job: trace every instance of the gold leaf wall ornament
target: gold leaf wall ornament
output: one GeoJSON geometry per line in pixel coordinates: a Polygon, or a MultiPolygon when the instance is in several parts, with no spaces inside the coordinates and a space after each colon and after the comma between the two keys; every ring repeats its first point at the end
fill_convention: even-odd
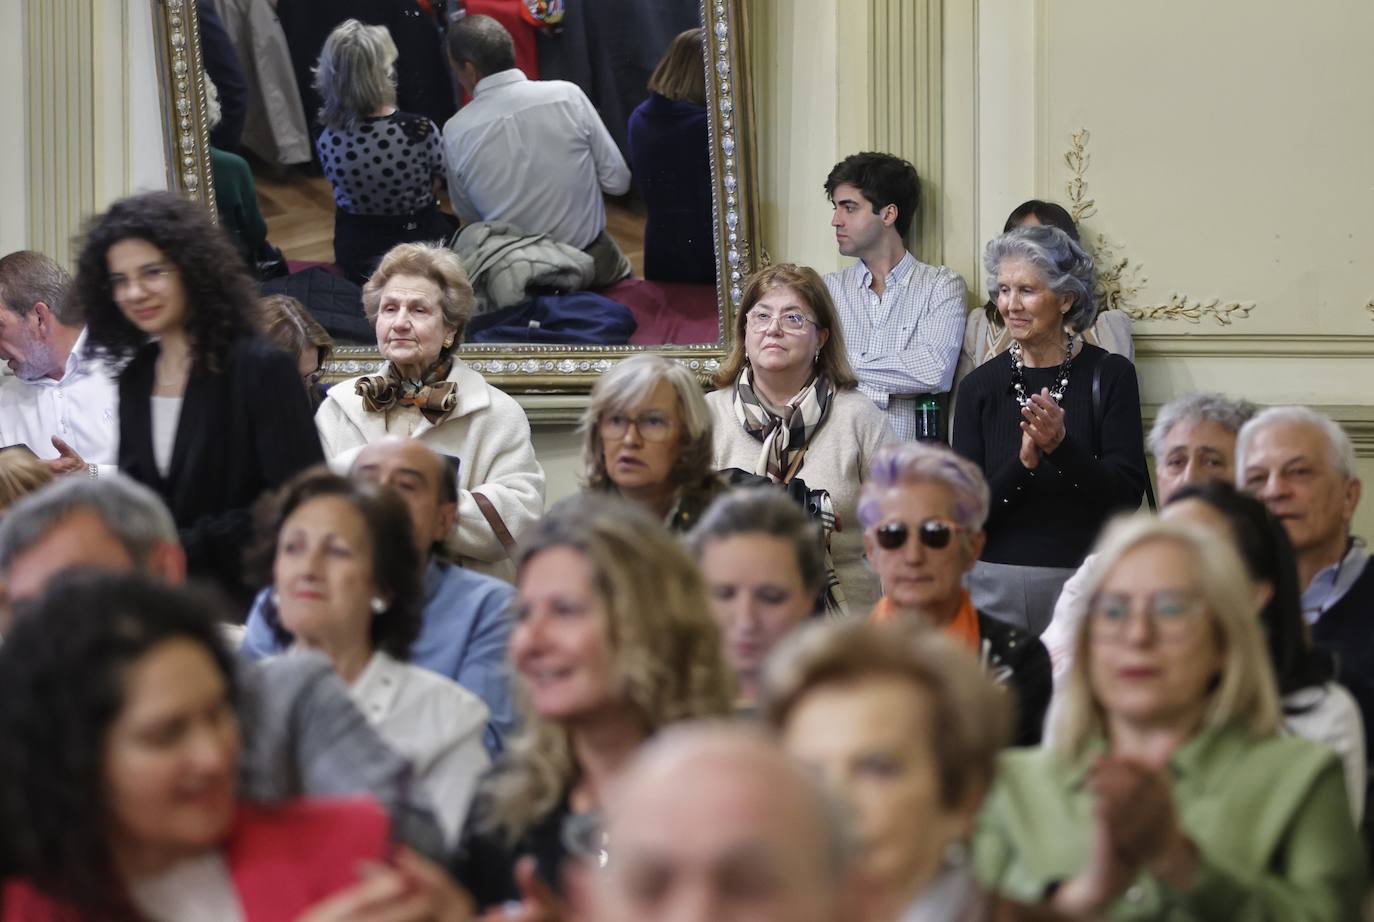
{"type": "MultiPolygon", "coordinates": [[[[1219,325],[1228,326],[1236,319],[1247,318],[1255,306],[1253,302],[1224,302],[1220,299],[1201,300],[1173,293],[1165,304],[1139,306],[1135,302],[1141,289],[1148,281],[1142,266],[1126,257],[1123,245],[1104,234],[1084,225],[1082,221],[1097,215],[1096,201],[1088,196],[1086,174],[1092,159],[1086,147],[1091,134],[1084,128],[1071,133],[1071,146],[1063,158],[1072,176],[1065,187],[1071,216],[1079,227],[1085,248],[1093,258],[1096,271],[1095,297],[1100,311],[1120,310],[1133,320],[1182,320],[1196,324],[1205,316],[1211,316],[1219,325]]],[[[1369,309],[1374,313],[1374,301],[1370,301],[1369,309]]]]}
{"type": "Polygon", "coordinates": [[[1131,307],[1122,309],[1132,320],[1172,320],[1179,319],[1196,324],[1205,316],[1210,316],[1220,325],[1230,326],[1234,319],[1247,318],[1255,306],[1253,302],[1230,302],[1222,303],[1221,299],[1211,299],[1207,301],[1196,301],[1185,295],[1172,294],[1166,304],[1143,307],[1131,307]]]}
{"type": "Polygon", "coordinates": [[[1374,319],[1374,300],[1370,300],[1366,305],[1366,310],[1372,314],[1371,319],[1374,319]]]}

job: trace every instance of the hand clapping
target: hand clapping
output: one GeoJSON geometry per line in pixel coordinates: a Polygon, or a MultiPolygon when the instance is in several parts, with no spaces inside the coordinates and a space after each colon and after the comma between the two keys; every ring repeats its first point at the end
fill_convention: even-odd
{"type": "MultiPolygon", "coordinates": [[[[1066,434],[1063,409],[1050,395],[1048,388],[1043,388],[1038,394],[1032,394],[1022,410],[1023,420],[1020,425],[1024,436],[1028,436],[1040,453],[1049,453],[1057,449],[1064,439],[1066,434]]],[[[1023,438],[1022,460],[1024,464],[1026,448],[1023,438]]]]}

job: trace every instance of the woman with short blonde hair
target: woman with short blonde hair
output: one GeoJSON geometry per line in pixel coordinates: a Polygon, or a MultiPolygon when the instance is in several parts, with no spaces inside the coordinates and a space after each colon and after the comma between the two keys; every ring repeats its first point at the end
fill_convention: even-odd
{"type": "Polygon", "coordinates": [[[1365,878],[1363,851],[1351,815],[1341,762],[1330,748],[1279,734],[1279,700],[1256,610],[1258,602],[1234,547],[1197,525],[1142,516],[1116,522],[1098,545],[1102,565],[1090,589],[1089,615],[1078,631],[1077,652],[1049,749],[1013,751],[1004,757],[974,842],[979,879],[1015,899],[1048,901],[1069,914],[1139,919],[1156,918],[1336,922],[1356,918],[1365,878]]]}
{"type": "Polygon", "coordinates": [[[877,580],[864,561],[862,531],[857,520],[858,495],[875,452],[891,438],[883,412],[857,388],[857,379],[847,357],[839,317],[825,284],[813,268],[778,263],[758,271],[745,282],[735,325],[735,339],[715,381],[720,388],[706,397],[715,426],[714,464],[717,469],[740,469],[782,485],[805,484],[824,524],[833,570],[829,579],[827,607],[837,613],[869,612],[880,594],[877,580]]]}
{"type": "Polygon", "coordinates": [[[11,446],[0,450],[0,515],[21,498],[39,489],[53,480],[53,475],[49,467],[24,446],[11,446]]]}
{"type": "Polygon", "coordinates": [[[682,364],[648,352],[619,362],[596,382],[578,428],[583,436],[584,485],[589,490],[615,492],[642,505],[676,531],[686,531],[724,487],[711,471],[712,420],[697,377],[682,364]]]}
{"type": "Polygon", "coordinates": [[[619,498],[584,492],[555,505],[522,545],[518,564],[516,624],[509,648],[523,724],[502,767],[482,785],[465,838],[457,876],[485,908],[517,897],[512,870],[522,855],[534,854],[541,875],[555,891],[562,885],[558,865],[577,829],[592,824],[608,787],[639,746],[662,727],[678,721],[728,714],[733,691],[700,575],[684,547],[643,510],[619,498]]]}

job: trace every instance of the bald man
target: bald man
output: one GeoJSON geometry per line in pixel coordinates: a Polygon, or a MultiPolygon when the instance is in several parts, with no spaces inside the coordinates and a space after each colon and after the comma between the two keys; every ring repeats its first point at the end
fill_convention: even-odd
{"type": "Polygon", "coordinates": [[[666,732],[640,754],[618,788],[608,810],[606,832],[611,851],[609,863],[594,885],[592,918],[600,922],[840,922],[863,919],[853,873],[852,854],[842,818],[816,781],[770,740],[752,729],[722,725],[683,726],[666,732]]]}
{"type": "MultiPolygon", "coordinates": [[[[486,748],[494,756],[502,749],[502,741],[514,731],[516,721],[505,657],[512,626],[506,614],[514,588],[501,580],[458,566],[441,557],[444,539],[453,525],[458,503],[457,480],[451,462],[415,439],[389,436],[364,446],[355,457],[348,473],[354,479],[372,482],[393,489],[404,502],[411,517],[415,544],[421,551],[424,568],[423,583],[425,592],[420,633],[411,648],[410,662],[452,679],[482,699],[491,714],[485,737],[486,748]]],[[[281,652],[283,646],[272,627],[276,615],[270,608],[270,588],[259,592],[249,616],[242,648],[245,655],[258,658],[281,652]]]]}

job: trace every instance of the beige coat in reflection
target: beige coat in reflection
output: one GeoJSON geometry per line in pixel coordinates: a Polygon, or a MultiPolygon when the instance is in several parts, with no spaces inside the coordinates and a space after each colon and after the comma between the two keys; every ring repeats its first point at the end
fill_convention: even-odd
{"type": "Polygon", "coordinates": [[[488,384],[483,377],[456,358],[447,380],[457,383],[457,406],[437,424],[431,424],[415,407],[396,407],[385,413],[368,412],[356,392],[357,377],[333,385],[314,417],[325,455],[332,468],[345,473],[362,446],[388,435],[414,437],[439,453],[459,458],[459,511],[448,542],[465,566],[510,580],[515,572],[511,560],[471,494],[477,490],[489,499],[515,540],[544,513],[545,474],[535,455],[526,413],[513,398],[488,384]]]}

